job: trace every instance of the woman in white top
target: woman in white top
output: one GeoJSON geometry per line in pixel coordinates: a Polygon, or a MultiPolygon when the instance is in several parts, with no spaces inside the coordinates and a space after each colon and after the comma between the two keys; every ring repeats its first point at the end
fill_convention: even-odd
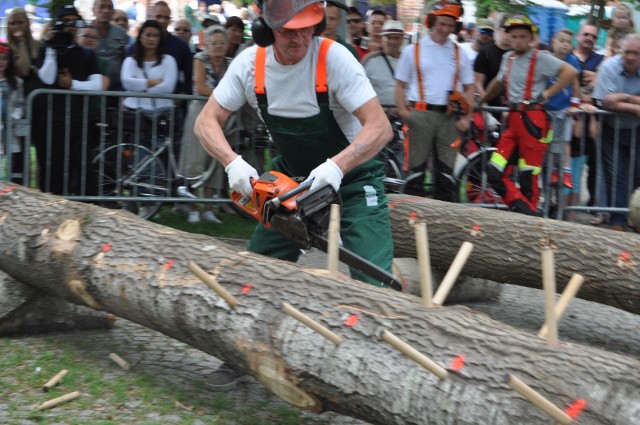
{"type": "MultiPolygon", "coordinates": [[[[123,63],[121,71],[121,80],[123,87],[126,91],[151,93],[156,94],[173,94],[177,82],[178,71],[175,59],[171,56],[164,53],[166,42],[165,36],[158,22],[154,20],[145,21],[140,29],[139,35],[134,45],[132,56],[126,58],[123,63]]],[[[148,113],[170,109],[173,105],[173,100],[156,98],[136,98],[128,97],[122,102],[125,107],[131,109],[142,109],[148,113]]]]}

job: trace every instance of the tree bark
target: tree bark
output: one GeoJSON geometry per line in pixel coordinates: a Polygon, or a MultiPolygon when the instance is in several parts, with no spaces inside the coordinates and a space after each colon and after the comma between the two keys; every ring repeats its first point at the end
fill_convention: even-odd
{"type": "Polygon", "coordinates": [[[75,330],[98,329],[103,329],[112,327],[114,321],[109,314],[79,305],[75,305],[18,281],[0,270],[0,336],[14,334],[37,333],[75,330]]]}
{"type": "Polygon", "coordinates": [[[521,214],[473,207],[402,195],[390,195],[390,212],[396,257],[416,257],[413,229],[409,222],[409,214],[416,213],[418,220],[425,220],[427,224],[432,267],[448,268],[463,242],[468,241],[474,243],[474,250],[461,272],[465,275],[528,287],[542,288],[540,244],[549,244],[555,252],[555,261],[557,288],[559,292],[563,290],[572,275],[577,272],[585,277],[585,281],[576,297],[608,305],[640,315],[640,272],[638,268],[640,241],[638,234],[619,232],[560,221],[526,216],[521,214]]]}
{"type": "Polygon", "coordinates": [[[416,297],[374,287],[348,278],[331,279],[323,272],[236,250],[213,238],[185,233],[140,220],[129,213],[75,203],[19,187],[8,190],[5,183],[0,184],[0,268],[20,280],[64,298],[108,311],[173,337],[253,374],[269,389],[294,406],[317,412],[331,410],[377,424],[515,424],[549,424],[549,418],[503,383],[507,372],[519,377],[561,409],[582,397],[588,404],[580,419],[580,424],[640,424],[640,362],[635,359],[567,343],[550,346],[530,334],[524,333],[460,306],[424,309],[416,297]],[[465,366],[442,381],[376,337],[380,329],[388,330],[437,363],[447,368],[458,355],[466,358],[465,366]],[[345,341],[338,347],[280,311],[285,301],[342,337],[345,341]],[[235,310],[187,271],[189,260],[195,261],[240,301],[235,310]],[[344,326],[347,313],[360,315],[355,326],[344,326]]]}

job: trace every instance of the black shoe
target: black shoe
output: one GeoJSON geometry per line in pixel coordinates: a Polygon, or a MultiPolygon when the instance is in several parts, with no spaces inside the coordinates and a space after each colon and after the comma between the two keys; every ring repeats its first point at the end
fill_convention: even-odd
{"type": "Polygon", "coordinates": [[[531,208],[526,202],[520,199],[516,199],[512,204],[510,208],[513,212],[519,213],[531,216],[540,217],[542,216],[540,212],[531,208]]]}

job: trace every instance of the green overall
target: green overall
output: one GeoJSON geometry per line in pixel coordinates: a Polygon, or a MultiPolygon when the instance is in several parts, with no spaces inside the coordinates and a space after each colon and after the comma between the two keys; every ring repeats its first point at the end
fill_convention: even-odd
{"type": "MultiPolygon", "coordinates": [[[[341,220],[341,237],[344,247],[386,270],[390,272],[393,255],[393,248],[387,201],[382,180],[384,173],[382,163],[377,160],[370,160],[347,173],[343,178],[340,193],[343,202],[341,220]]],[[[343,133],[329,108],[327,92],[317,94],[320,111],[317,115],[306,118],[288,118],[270,115],[267,110],[266,93],[258,96],[259,108],[280,155],[273,160],[273,168],[290,176],[308,176],[313,169],[338,153],[349,145],[349,141],[343,133]]],[[[288,261],[297,261],[300,255],[300,246],[288,240],[278,232],[272,229],[267,229],[259,224],[251,238],[248,249],[253,252],[288,261]]],[[[351,268],[351,275],[355,278],[381,287],[380,283],[351,268]]]]}

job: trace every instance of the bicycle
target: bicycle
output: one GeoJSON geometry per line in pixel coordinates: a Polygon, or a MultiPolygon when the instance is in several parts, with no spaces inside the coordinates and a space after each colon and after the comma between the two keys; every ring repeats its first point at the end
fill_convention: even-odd
{"type": "MultiPolygon", "coordinates": [[[[187,186],[192,190],[197,190],[204,186],[214,171],[215,162],[211,161],[207,169],[194,176],[186,176],[180,173],[173,148],[172,134],[175,134],[174,111],[166,116],[156,116],[146,117],[141,110],[126,114],[121,109],[111,113],[105,123],[101,124],[105,132],[105,146],[96,153],[91,161],[97,174],[99,195],[114,197],[114,201],[106,206],[126,209],[145,219],[149,219],[155,216],[162,206],[164,199],[170,197],[174,191],[181,197],[192,197],[187,186]],[[184,183],[183,189],[177,190],[176,183],[184,183]]],[[[274,156],[273,144],[268,142],[270,138],[266,137],[267,141],[262,140],[260,145],[270,156],[274,156]]],[[[247,146],[236,143],[234,147],[238,150],[243,149],[252,149],[256,144],[247,146]]],[[[241,209],[231,202],[232,208],[243,217],[247,216],[241,209]]],[[[225,186],[222,190],[223,194],[229,194],[227,179],[223,179],[225,186]]],[[[221,201],[230,202],[228,197],[221,201]]]]}

